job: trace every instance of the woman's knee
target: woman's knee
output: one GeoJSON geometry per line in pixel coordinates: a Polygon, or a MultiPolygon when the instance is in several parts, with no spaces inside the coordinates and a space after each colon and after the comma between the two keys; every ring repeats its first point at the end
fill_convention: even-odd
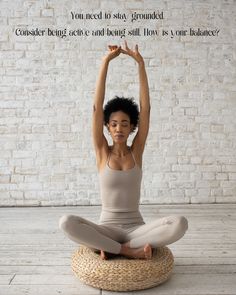
{"type": "Polygon", "coordinates": [[[185,232],[188,228],[188,221],[184,216],[174,215],[170,215],[172,216],[168,216],[165,220],[165,224],[172,224],[174,226],[175,230],[178,230],[180,232],[185,232]]]}
{"type": "Polygon", "coordinates": [[[75,217],[77,216],[71,215],[63,215],[59,220],[59,228],[65,231],[68,231],[73,223],[75,222],[75,217]]]}
{"type": "Polygon", "coordinates": [[[187,231],[188,227],[188,220],[183,216],[178,216],[177,218],[177,222],[178,230],[181,232],[185,233],[187,231]]]}

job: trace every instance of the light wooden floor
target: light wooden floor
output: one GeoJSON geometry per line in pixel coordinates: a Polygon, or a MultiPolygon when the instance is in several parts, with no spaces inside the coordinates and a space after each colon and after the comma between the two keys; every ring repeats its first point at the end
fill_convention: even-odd
{"type": "MultiPolygon", "coordinates": [[[[58,229],[58,219],[65,214],[76,214],[95,222],[98,220],[101,206],[82,206],[80,207],[64,207],[0,208],[0,295],[52,295],[57,294],[66,295],[115,294],[119,293],[100,290],[83,284],[73,275],[70,266],[71,253],[79,246],[68,238],[58,229]]],[[[141,205],[140,209],[146,222],[153,219],[175,214],[186,216],[189,222],[189,228],[185,236],[174,244],[168,245],[175,257],[175,264],[172,276],[168,281],[157,287],[141,291],[122,293],[127,294],[136,293],[140,294],[177,295],[206,295],[213,294],[236,295],[236,204],[194,205],[141,205]]]]}

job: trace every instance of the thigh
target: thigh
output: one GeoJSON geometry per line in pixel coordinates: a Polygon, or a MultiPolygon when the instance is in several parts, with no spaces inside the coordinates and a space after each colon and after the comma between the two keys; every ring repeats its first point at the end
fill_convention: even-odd
{"type": "Polygon", "coordinates": [[[124,239],[125,233],[123,229],[122,231],[122,228],[117,227],[113,225],[105,224],[107,225],[102,224],[98,224],[89,220],[79,216],[73,215],[73,218],[76,223],[81,224],[81,223],[86,224],[90,226],[98,232],[116,241],[120,241],[124,239]]]}
{"type": "Polygon", "coordinates": [[[138,237],[138,236],[147,234],[152,229],[160,227],[164,225],[173,223],[178,217],[174,215],[164,217],[155,219],[149,222],[139,226],[139,227],[128,233],[128,238],[130,239],[138,237]]]}

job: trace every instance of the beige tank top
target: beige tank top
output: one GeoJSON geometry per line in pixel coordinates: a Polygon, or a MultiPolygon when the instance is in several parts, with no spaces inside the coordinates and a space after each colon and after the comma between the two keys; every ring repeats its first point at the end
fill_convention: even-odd
{"type": "Polygon", "coordinates": [[[130,149],[134,162],[134,167],[130,169],[126,170],[116,170],[109,167],[109,161],[111,152],[109,153],[107,161],[104,169],[99,173],[100,193],[101,193],[102,209],[103,212],[113,213],[118,212],[131,212],[127,215],[130,217],[140,217],[139,209],[140,195],[140,191],[142,176],[142,170],[137,164],[131,149],[130,149]]]}

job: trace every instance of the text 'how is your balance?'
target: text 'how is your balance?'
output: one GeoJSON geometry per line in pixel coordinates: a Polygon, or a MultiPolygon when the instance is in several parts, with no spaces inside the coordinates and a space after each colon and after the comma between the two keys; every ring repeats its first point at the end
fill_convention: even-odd
{"type": "MultiPolygon", "coordinates": [[[[167,29],[163,27],[163,24],[161,24],[161,28],[153,28],[147,24],[143,27],[130,28],[108,27],[103,27],[99,28],[96,25],[96,29],[90,29],[86,26],[85,21],[90,22],[93,24],[97,21],[103,19],[108,20],[112,18],[125,22],[130,19],[132,23],[139,20],[142,25],[144,24],[143,20],[163,20],[164,16],[163,11],[159,12],[153,11],[149,13],[140,13],[134,12],[130,14],[117,12],[118,13],[103,12],[101,11],[97,13],[79,13],[70,11],[71,19],[81,21],[85,28],[80,27],[75,29],[63,28],[37,28],[27,29],[15,28],[15,36],[53,36],[62,38],[71,37],[87,37],[91,36],[96,37],[103,37],[103,36],[124,38],[128,36],[132,36],[137,37],[141,36],[150,37],[162,36],[163,38],[170,37],[168,38],[191,36],[207,36],[211,37],[214,36],[218,36],[220,29],[213,29],[189,28],[185,29],[181,28],[176,29],[170,28],[167,29]]],[[[151,22],[148,24],[151,25],[151,22]]]]}
{"type": "Polygon", "coordinates": [[[155,36],[161,36],[165,37],[169,36],[171,38],[177,37],[192,36],[197,36],[195,37],[203,36],[207,36],[211,37],[218,36],[220,29],[208,30],[203,30],[199,28],[196,29],[190,28],[187,30],[162,30],[159,34],[159,30],[155,29],[143,28],[138,28],[127,30],[126,28],[122,29],[115,29],[105,28],[93,30],[83,29],[68,30],[67,28],[63,29],[53,29],[49,28],[45,29],[41,29],[37,28],[33,29],[24,29],[16,28],[15,31],[16,36],[20,37],[21,36],[35,36],[33,37],[42,36],[48,36],[53,37],[53,36],[62,38],[69,37],[87,37],[92,36],[96,37],[103,36],[108,36],[124,38],[127,36],[146,36],[150,37],[155,36]]]}

